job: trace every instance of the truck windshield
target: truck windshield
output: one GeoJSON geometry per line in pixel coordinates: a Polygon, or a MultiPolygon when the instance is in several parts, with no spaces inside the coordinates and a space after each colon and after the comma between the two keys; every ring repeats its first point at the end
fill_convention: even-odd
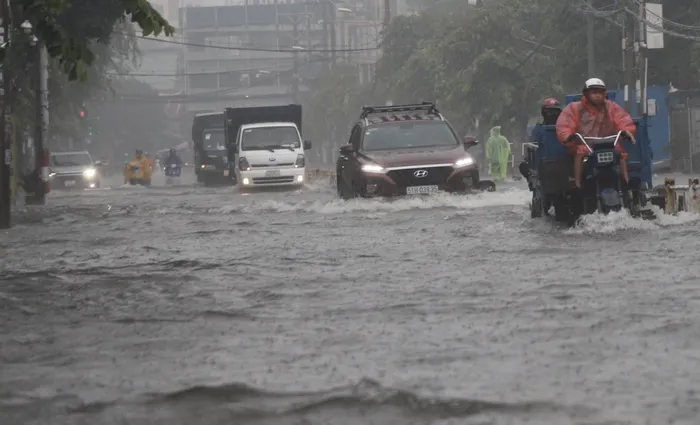
{"type": "Polygon", "coordinates": [[[368,127],[365,132],[363,144],[363,150],[387,150],[413,148],[457,146],[459,142],[447,123],[443,121],[418,121],[416,122],[401,122],[383,123],[368,127]]]}
{"type": "Polygon", "coordinates": [[[282,126],[278,127],[267,127],[244,129],[241,142],[242,150],[267,150],[273,148],[282,148],[295,149],[300,148],[301,144],[298,133],[295,127],[289,126],[282,126]]]}
{"type": "Polygon", "coordinates": [[[51,161],[51,165],[55,167],[68,166],[85,166],[92,165],[92,160],[89,154],[85,153],[63,153],[59,154],[54,154],[50,156],[51,161]]]}
{"type": "Polygon", "coordinates": [[[203,146],[205,150],[225,150],[226,148],[224,130],[222,129],[217,129],[213,130],[208,130],[204,131],[204,135],[203,146]]]}

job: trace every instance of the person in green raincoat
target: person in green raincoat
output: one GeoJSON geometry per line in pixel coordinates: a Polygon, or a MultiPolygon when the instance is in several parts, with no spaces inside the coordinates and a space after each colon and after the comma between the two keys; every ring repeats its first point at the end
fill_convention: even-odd
{"type": "Polygon", "coordinates": [[[507,165],[509,156],[511,152],[510,144],[507,138],[501,134],[501,126],[495,126],[490,131],[490,136],[486,143],[485,150],[488,167],[488,174],[495,180],[505,180],[507,175],[507,165]]]}

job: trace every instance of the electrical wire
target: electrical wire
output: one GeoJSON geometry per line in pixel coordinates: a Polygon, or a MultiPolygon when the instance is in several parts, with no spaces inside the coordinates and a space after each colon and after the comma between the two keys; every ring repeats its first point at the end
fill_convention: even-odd
{"type": "Polygon", "coordinates": [[[116,33],[129,37],[157,42],[167,44],[195,47],[209,48],[232,51],[247,51],[266,52],[289,53],[330,53],[334,52],[339,53],[347,52],[346,53],[354,52],[373,51],[380,50],[383,49],[379,46],[364,48],[340,49],[309,49],[305,48],[301,49],[295,49],[291,48],[287,49],[271,48],[237,47],[209,44],[192,43],[147,36],[141,36],[124,33],[116,33]]]}

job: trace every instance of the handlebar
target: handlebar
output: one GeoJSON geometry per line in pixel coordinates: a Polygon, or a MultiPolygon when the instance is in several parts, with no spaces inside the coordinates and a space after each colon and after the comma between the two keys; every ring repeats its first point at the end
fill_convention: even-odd
{"type": "Polygon", "coordinates": [[[623,131],[619,131],[614,135],[603,137],[585,137],[579,133],[576,133],[569,138],[572,141],[578,139],[580,143],[587,147],[590,152],[593,152],[591,145],[595,146],[595,145],[603,143],[608,143],[613,142],[613,146],[616,146],[621,139],[629,139],[629,135],[623,131]]]}

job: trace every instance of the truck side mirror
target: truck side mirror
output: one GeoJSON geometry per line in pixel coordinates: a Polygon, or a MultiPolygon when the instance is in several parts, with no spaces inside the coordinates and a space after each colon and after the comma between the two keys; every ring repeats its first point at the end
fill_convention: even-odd
{"type": "Polygon", "coordinates": [[[312,142],[309,140],[304,140],[303,145],[304,150],[310,150],[312,147],[312,142]]]}

